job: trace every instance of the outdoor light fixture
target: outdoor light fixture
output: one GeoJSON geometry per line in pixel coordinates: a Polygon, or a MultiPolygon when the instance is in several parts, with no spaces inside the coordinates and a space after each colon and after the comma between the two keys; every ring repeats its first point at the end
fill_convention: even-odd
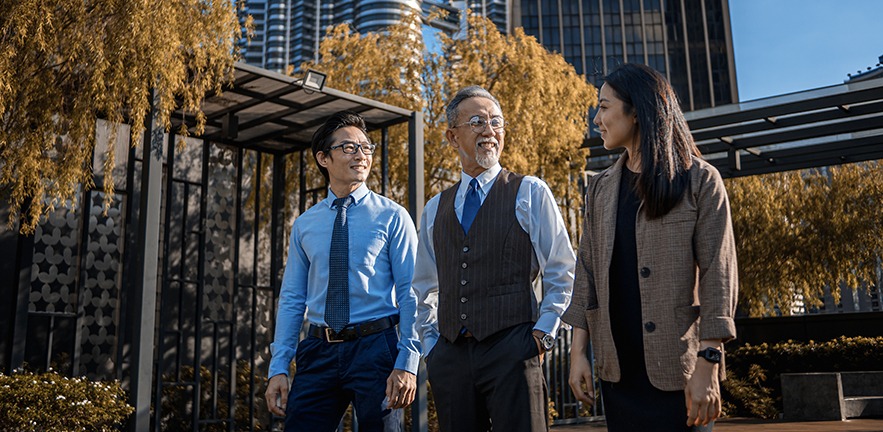
{"type": "Polygon", "coordinates": [[[324,86],[327,75],[323,73],[310,69],[306,73],[305,77],[302,81],[302,87],[306,93],[310,94],[315,91],[321,92],[324,86]]]}

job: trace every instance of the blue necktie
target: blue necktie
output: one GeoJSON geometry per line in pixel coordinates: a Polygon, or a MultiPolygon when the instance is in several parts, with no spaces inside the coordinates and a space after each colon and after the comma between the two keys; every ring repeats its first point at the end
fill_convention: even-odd
{"type": "Polygon", "coordinates": [[[338,209],[333,228],[329,258],[329,281],[326,295],[325,318],[327,325],[337,332],[343,329],[349,321],[350,314],[349,305],[348,274],[348,239],[347,206],[351,204],[353,198],[347,197],[335,199],[331,208],[338,209]]]}
{"type": "Polygon", "coordinates": [[[468,190],[467,190],[462,214],[461,223],[464,231],[467,235],[481,204],[478,191],[480,187],[476,179],[472,179],[469,184],[468,190]]]}

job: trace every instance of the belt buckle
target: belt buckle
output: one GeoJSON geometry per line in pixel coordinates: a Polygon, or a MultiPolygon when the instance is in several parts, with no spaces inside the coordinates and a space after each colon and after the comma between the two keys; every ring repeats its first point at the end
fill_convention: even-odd
{"type": "Polygon", "coordinates": [[[339,343],[345,341],[342,339],[335,339],[334,336],[336,336],[335,333],[332,328],[328,327],[325,328],[325,333],[326,341],[329,343],[339,343]]]}

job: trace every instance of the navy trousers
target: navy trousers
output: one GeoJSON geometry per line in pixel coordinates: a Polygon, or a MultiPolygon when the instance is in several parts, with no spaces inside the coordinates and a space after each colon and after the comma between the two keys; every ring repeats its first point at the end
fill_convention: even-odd
{"type": "Polygon", "coordinates": [[[335,430],[350,403],[354,406],[360,432],[401,430],[402,410],[387,410],[385,398],[386,381],[392,371],[398,352],[397,346],[398,338],[395,326],[383,331],[347,342],[329,343],[320,338],[308,337],[299,343],[296,358],[296,369],[287,404],[285,426],[285,432],[330,432],[335,430]]]}

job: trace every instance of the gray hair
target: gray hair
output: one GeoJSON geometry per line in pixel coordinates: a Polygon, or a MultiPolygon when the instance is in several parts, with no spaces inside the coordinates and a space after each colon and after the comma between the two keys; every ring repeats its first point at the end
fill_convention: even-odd
{"type": "Polygon", "coordinates": [[[459,114],[459,104],[464,100],[469,98],[478,97],[487,99],[493,102],[502,113],[502,110],[499,102],[490,92],[479,86],[473,85],[460,89],[455,95],[446,108],[446,116],[449,126],[456,122],[459,114]]]}

